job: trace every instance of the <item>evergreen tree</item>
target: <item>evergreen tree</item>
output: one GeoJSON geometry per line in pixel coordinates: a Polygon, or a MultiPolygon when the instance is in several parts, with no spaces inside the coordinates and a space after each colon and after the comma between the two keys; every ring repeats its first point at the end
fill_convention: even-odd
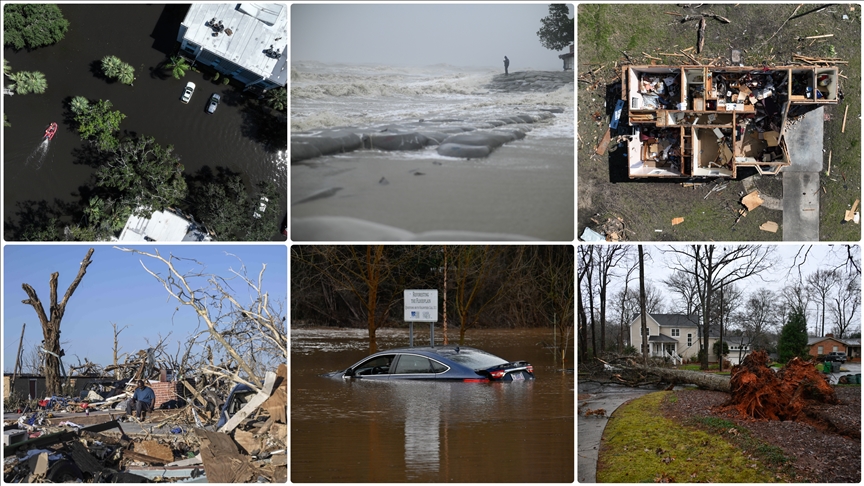
{"type": "Polygon", "coordinates": [[[802,307],[796,305],[791,312],[787,323],[783,326],[778,343],[778,353],[779,361],[784,363],[795,357],[800,357],[805,359],[809,359],[808,346],[808,339],[806,318],[802,307]]]}
{"type": "Polygon", "coordinates": [[[64,18],[60,9],[57,5],[49,4],[4,4],[3,28],[4,32],[4,45],[11,46],[17,51],[25,47],[31,49],[56,43],[63,39],[69,27],[69,22],[64,18]]]}
{"type": "Polygon", "coordinates": [[[574,42],[574,19],[569,17],[569,9],[568,4],[553,4],[549,6],[549,15],[541,20],[543,26],[537,33],[541,43],[546,48],[555,51],[559,51],[565,48],[574,42]]]}

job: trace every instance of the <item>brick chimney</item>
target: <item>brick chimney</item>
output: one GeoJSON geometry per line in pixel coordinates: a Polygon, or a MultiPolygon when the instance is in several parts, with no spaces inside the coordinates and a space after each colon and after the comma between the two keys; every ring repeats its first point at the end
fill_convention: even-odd
{"type": "Polygon", "coordinates": [[[824,336],[827,338],[832,338],[834,337],[833,333],[829,333],[824,336]]]}

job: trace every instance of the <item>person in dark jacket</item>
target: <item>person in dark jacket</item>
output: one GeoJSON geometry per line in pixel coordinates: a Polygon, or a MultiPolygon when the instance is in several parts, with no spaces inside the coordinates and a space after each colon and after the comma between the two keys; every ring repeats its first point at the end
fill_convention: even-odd
{"type": "Polygon", "coordinates": [[[508,75],[508,70],[510,62],[506,55],[505,57],[504,55],[504,59],[505,75],[508,75]]]}
{"type": "Polygon", "coordinates": [[[147,387],[144,380],[139,380],[138,385],[132,397],[127,401],[126,414],[129,415],[136,416],[142,420],[144,419],[147,412],[152,410],[155,403],[155,393],[151,388],[147,387]],[[133,413],[133,405],[135,409],[133,413]]]}

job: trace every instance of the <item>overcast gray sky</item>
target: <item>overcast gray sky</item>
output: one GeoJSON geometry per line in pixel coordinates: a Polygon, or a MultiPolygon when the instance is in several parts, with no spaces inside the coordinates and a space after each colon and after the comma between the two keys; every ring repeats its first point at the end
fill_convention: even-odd
{"type": "MultiPolygon", "coordinates": [[[[544,49],[535,33],[542,27],[541,19],[548,15],[548,3],[536,4],[502,5],[416,4],[403,5],[341,4],[291,5],[291,61],[318,61],[326,63],[368,63],[394,65],[427,65],[443,63],[455,66],[477,67],[503,67],[503,56],[509,56],[511,72],[529,69],[540,70],[561,70],[564,64],[557,56],[562,53],[544,49]]],[[[570,8],[572,19],[573,7],[571,3],[570,8]]]]}

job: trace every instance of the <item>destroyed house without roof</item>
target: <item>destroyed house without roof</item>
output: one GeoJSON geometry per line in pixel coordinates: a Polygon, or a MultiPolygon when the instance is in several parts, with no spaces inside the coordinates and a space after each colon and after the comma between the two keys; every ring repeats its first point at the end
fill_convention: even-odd
{"type": "Polygon", "coordinates": [[[628,110],[628,121],[633,130],[627,144],[628,176],[634,178],[736,178],[738,167],[754,167],[761,174],[775,174],[792,163],[784,138],[790,121],[811,107],[839,103],[838,72],[836,67],[790,66],[769,68],[693,66],[680,66],[627,66],[622,68],[622,99],[628,110]]]}

